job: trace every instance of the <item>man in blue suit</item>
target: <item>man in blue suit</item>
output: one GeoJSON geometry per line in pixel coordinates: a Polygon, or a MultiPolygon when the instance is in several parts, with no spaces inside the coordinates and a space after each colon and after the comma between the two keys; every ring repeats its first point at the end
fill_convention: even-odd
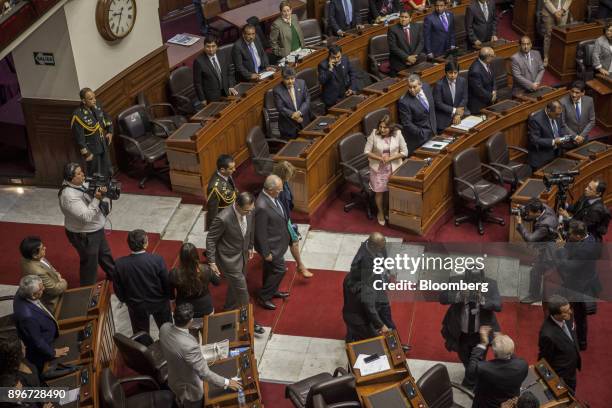
{"type": "Polygon", "coordinates": [[[355,79],[355,73],[348,59],[342,55],[341,48],[337,45],[332,45],[328,47],[329,54],[328,58],[322,61],[318,66],[318,78],[322,88],[322,99],[326,106],[328,108],[334,105],[343,98],[351,95],[357,91],[357,82],[355,79]]]}
{"type": "Polygon", "coordinates": [[[453,13],[446,11],[446,4],[445,0],[436,0],[434,4],[434,12],[426,16],[423,24],[424,46],[425,52],[429,58],[431,58],[445,55],[450,50],[455,48],[455,36],[454,17],[453,13]]]}
{"type": "Polygon", "coordinates": [[[430,86],[426,83],[423,84],[418,74],[413,74],[408,77],[408,91],[398,102],[398,111],[400,122],[403,128],[403,135],[409,151],[409,155],[412,155],[416,149],[435,136],[437,127],[436,120],[434,100],[430,86]]]}
{"type": "Polygon", "coordinates": [[[328,24],[332,35],[343,36],[345,31],[354,28],[363,28],[359,11],[359,6],[355,0],[331,0],[327,6],[328,8],[328,24]]]}
{"type": "Polygon", "coordinates": [[[26,275],[21,279],[18,290],[13,302],[13,312],[19,336],[26,348],[26,359],[34,364],[41,374],[45,362],[68,354],[69,347],[53,348],[53,341],[59,336],[59,327],[52,313],[40,301],[44,291],[44,286],[41,279],[36,275],[26,275]]]}
{"type": "Polygon", "coordinates": [[[296,73],[294,69],[290,67],[284,67],[282,73],[283,83],[276,86],[273,90],[275,105],[279,113],[279,117],[278,124],[280,133],[283,138],[291,139],[297,137],[298,132],[310,122],[310,96],[305,81],[301,79],[296,79],[296,73]]]}
{"type": "Polygon", "coordinates": [[[452,124],[456,125],[460,123],[462,118],[470,113],[467,108],[468,92],[467,81],[458,75],[460,69],[456,61],[448,61],[445,67],[445,77],[437,82],[434,91],[434,97],[436,113],[437,131],[440,133],[452,124]]]}
{"type": "Polygon", "coordinates": [[[471,113],[480,113],[481,109],[489,106],[495,103],[497,98],[495,79],[495,75],[492,69],[491,63],[495,57],[494,50],[490,47],[483,47],[479,53],[479,57],[471,65],[468,72],[468,108],[471,113]]]}
{"type": "Polygon", "coordinates": [[[558,101],[554,101],[547,104],[546,108],[531,115],[528,120],[528,163],[535,171],[550,162],[559,155],[562,144],[562,137],[570,134],[570,130],[566,125],[563,115],[563,109],[561,105],[558,101]]]}

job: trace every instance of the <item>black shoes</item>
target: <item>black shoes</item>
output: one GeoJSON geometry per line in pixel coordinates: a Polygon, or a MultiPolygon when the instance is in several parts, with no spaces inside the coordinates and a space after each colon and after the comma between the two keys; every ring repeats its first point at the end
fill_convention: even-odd
{"type": "Polygon", "coordinates": [[[273,298],[277,298],[282,299],[289,297],[289,292],[285,292],[277,291],[273,296],[273,298]]]}
{"type": "Polygon", "coordinates": [[[276,305],[270,301],[268,300],[264,300],[260,298],[258,298],[257,301],[263,308],[270,310],[276,310],[276,305]]]}

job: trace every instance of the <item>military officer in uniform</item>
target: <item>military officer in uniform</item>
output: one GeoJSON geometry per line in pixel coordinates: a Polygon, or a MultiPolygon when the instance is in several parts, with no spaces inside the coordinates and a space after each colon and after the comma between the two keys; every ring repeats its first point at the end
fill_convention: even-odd
{"type": "Polygon", "coordinates": [[[231,155],[223,154],[218,157],[216,165],[217,170],[211,177],[207,187],[207,206],[206,223],[205,228],[208,229],[218,212],[233,204],[236,199],[238,191],[231,176],[236,168],[235,161],[231,155]]]}
{"type": "Polygon", "coordinates": [[[80,152],[86,162],[86,167],[87,177],[97,173],[108,177],[112,176],[113,171],[110,158],[109,147],[112,140],[113,127],[111,118],[97,105],[95,93],[89,88],[83,88],[80,92],[81,106],[74,111],[71,121],[71,127],[80,152]]]}

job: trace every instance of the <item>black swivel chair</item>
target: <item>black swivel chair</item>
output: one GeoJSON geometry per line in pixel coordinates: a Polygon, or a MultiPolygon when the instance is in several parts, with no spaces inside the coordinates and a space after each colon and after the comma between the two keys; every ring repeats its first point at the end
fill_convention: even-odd
{"type": "Polygon", "coordinates": [[[315,19],[306,19],[298,22],[303,34],[306,47],[318,46],[323,45],[324,39],[321,29],[319,21],[315,19]]]}
{"type": "Polygon", "coordinates": [[[315,395],[320,395],[328,407],[338,408],[361,407],[355,387],[355,379],[353,375],[347,373],[344,369],[339,367],[335,371],[333,375],[326,373],[321,373],[287,386],[285,390],[285,397],[291,401],[295,408],[314,408],[313,400],[315,395]]]}
{"type": "Polygon", "coordinates": [[[363,201],[365,205],[368,219],[373,219],[372,206],[373,193],[369,184],[369,161],[367,156],[364,152],[366,141],[366,137],[361,133],[354,133],[342,139],[338,144],[340,163],[344,180],[348,183],[360,189],[358,195],[351,191],[351,202],[344,205],[344,211],[347,212],[357,204],[357,200],[363,201]]]}
{"type": "MultiPolygon", "coordinates": [[[[168,133],[172,133],[180,126],[187,122],[187,118],[184,116],[177,113],[173,105],[169,103],[155,103],[151,104],[143,91],[142,91],[137,94],[137,104],[144,105],[150,117],[165,126],[168,133]],[[160,117],[156,116],[155,112],[157,108],[163,108],[169,110],[172,114],[169,116],[162,116],[160,117]]],[[[163,136],[161,133],[156,132],[156,135],[163,136]]]]}
{"type": "Polygon", "coordinates": [[[492,216],[490,212],[493,206],[505,200],[508,193],[504,187],[502,177],[498,170],[491,166],[480,162],[478,150],[474,148],[469,148],[456,155],[453,160],[454,180],[454,187],[455,193],[466,209],[469,213],[468,215],[460,216],[455,219],[455,225],[457,226],[464,222],[472,220],[476,222],[478,228],[479,234],[484,235],[483,221],[494,222],[501,225],[505,225],[505,221],[501,218],[492,216]],[[489,170],[497,179],[497,183],[491,182],[484,178],[482,172],[483,167],[489,170]]]}
{"type": "Polygon", "coordinates": [[[595,72],[593,64],[593,53],[596,39],[592,39],[579,42],[576,52],[576,64],[577,78],[586,82],[593,79],[595,75],[595,72]]]}
{"type": "Polygon", "coordinates": [[[520,147],[507,145],[504,134],[499,132],[490,137],[486,143],[487,153],[489,164],[500,171],[504,182],[511,185],[511,194],[515,191],[521,181],[532,175],[532,167],[525,163],[521,163],[510,159],[509,154],[509,149],[515,150],[527,155],[527,150],[520,147]]]}
{"type": "Polygon", "coordinates": [[[446,366],[438,363],[432,367],[421,376],[417,382],[417,386],[420,390],[429,408],[464,408],[453,401],[453,387],[467,395],[470,399],[474,399],[474,394],[466,388],[451,381],[446,366]]]}
{"type": "Polygon", "coordinates": [[[120,132],[119,137],[123,142],[124,149],[132,158],[145,164],[145,176],[140,180],[139,187],[144,188],[145,182],[152,176],[159,177],[166,181],[162,174],[168,172],[168,167],[164,167],[156,168],[154,163],[166,156],[165,139],[155,135],[154,129],[158,130],[167,138],[169,135],[164,127],[155,120],[150,119],[143,105],[135,105],[119,113],[117,120],[120,132]]]}
{"type": "Polygon", "coordinates": [[[362,69],[360,60],[356,57],[349,59],[351,66],[355,73],[355,80],[358,82],[355,86],[358,92],[359,92],[364,88],[376,82],[378,82],[378,78],[370,73],[362,69]]]}
{"type": "Polygon", "coordinates": [[[507,59],[503,58],[495,58],[491,64],[491,69],[495,76],[495,82],[497,89],[497,97],[496,102],[513,98],[512,97],[512,88],[508,84],[508,63],[507,59]]]}
{"type": "Polygon", "coordinates": [[[285,144],[288,142],[281,139],[267,139],[259,126],[254,126],[249,132],[246,139],[247,146],[251,160],[257,174],[265,177],[272,173],[272,170],[275,162],[272,158],[268,142],[275,142],[285,144]]]}
{"type": "Polygon", "coordinates": [[[109,368],[104,368],[100,375],[99,390],[104,407],[109,408],[166,408],[174,406],[175,397],[172,391],[166,390],[160,390],[158,385],[153,378],[143,375],[117,379],[113,374],[109,368]],[[142,392],[128,397],[125,393],[122,387],[122,385],[135,382],[150,387],[153,391],[142,392]]]}
{"type": "Polygon", "coordinates": [[[155,379],[160,386],[166,383],[168,379],[167,363],[162,353],[159,341],[154,342],[148,333],[144,332],[140,332],[128,337],[120,333],[114,333],[113,338],[114,342],[122,357],[127,366],[136,372],[140,374],[149,376],[155,379]]]}
{"type": "Polygon", "coordinates": [[[365,115],[362,120],[362,127],[367,138],[371,134],[372,130],[377,129],[379,121],[386,115],[390,115],[390,112],[388,108],[381,108],[370,112],[365,115]]]}
{"type": "Polygon", "coordinates": [[[205,102],[199,100],[196,93],[193,78],[193,73],[192,68],[183,66],[174,70],[170,73],[168,85],[170,96],[170,100],[173,105],[180,114],[190,116],[194,114],[204,107],[205,102]]]}
{"type": "Polygon", "coordinates": [[[383,34],[375,36],[370,39],[368,53],[369,68],[371,73],[379,79],[379,80],[389,76],[390,71],[389,56],[389,49],[387,39],[387,34],[383,34]]]}
{"type": "Polygon", "coordinates": [[[263,111],[264,121],[266,133],[268,139],[279,139],[281,135],[278,127],[279,113],[276,107],[273,94],[273,90],[269,89],[266,93],[264,97],[264,104],[263,111]]]}
{"type": "Polygon", "coordinates": [[[318,74],[316,68],[305,68],[297,73],[296,78],[304,80],[308,89],[310,97],[310,110],[314,116],[312,117],[323,115],[325,114],[325,106],[321,99],[321,93],[322,95],[321,87],[318,81],[318,74]]]}
{"type": "Polygon", "coordinates": [[[236,72],[235,65],[233,61],[232,54],[233,43],[229,43],[231,44],[226,44],[221,46],[217,49],[217,53],[218,57],[225,61],[229,61],[229,77],[234,79],[236,82],[236,72]]]}

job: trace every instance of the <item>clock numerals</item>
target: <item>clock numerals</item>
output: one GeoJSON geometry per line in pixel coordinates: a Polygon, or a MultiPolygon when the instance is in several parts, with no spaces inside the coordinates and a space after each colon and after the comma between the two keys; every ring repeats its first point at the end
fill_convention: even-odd
{"type": "Polygon", "coordinates": [[[110,31],[115,37],[121,38],[127,35],[133,27],[136,13],[135,0],[112,0],[108,6],[107,20],[110,31]]]}

